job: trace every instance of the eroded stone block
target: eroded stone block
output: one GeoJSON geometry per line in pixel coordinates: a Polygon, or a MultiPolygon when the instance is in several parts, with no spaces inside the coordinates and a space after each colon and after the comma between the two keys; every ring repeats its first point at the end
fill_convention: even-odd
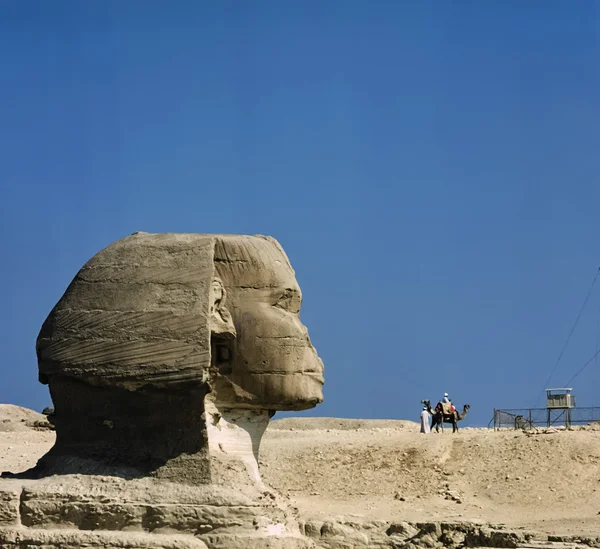
{"type": "Polygon", "coordinates": [[[0,526],[17,524],[19,520],[19,508],[20,490],[5,489],[0,489],[0,526]]]}

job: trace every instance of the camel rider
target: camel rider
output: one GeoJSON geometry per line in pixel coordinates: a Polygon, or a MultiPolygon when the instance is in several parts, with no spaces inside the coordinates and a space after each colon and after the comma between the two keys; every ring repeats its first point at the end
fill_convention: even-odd
{"type": "Polygon", "coordinates": [[[452,414],[455,412],[455,408],[452,403],[450,398],[449,397],[448,393],[444,393],[444,397],[442,401],[444,413],[452,414]]]}

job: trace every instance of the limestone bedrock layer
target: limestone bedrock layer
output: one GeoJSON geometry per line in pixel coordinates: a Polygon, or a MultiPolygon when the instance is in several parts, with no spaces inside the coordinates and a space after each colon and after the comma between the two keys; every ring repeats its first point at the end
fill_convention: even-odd
{"type": "Polygon", "coordinates": [[[257,457],[261,437],[274,411],[308,409],[322,401],[323,366],[299,317],[302,295],[288,258],[275,239],[263,236],[135,233],[101,250],[81,268],[42,326],[37,343],[40,382],[48,384],[56,413],[51,417],[57,432],[56,444],[31,473],[38,476],[61,473],[124,471],[131,477],[150,475],[170,481],[191,484],[246,484],[260,486],[257,457]]]}
{"type": "Polygon", "coordinates": [[[235,489],[212,485],[190,486],[148,478],[128,480],[119,478],[90,475],[59,475],[36,480],[1,480],[0,486],[0,547],[4,548],[41,546],[48,549],[89,547],[142,548],[167,548],[192,547],[215,549],[309,548],[314,546],[313,542],[300,534],[297,517],[272,492],[264,492],[259,498],[250,498],[235,489]]]}

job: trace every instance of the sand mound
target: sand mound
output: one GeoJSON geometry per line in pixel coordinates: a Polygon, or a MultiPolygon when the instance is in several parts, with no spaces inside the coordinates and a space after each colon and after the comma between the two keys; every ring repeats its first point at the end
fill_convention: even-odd
{"type": "Polygon", "coordinates": [[[260,464],[264,480],[294,501],[304,516],[353,515],[386,520],[464,520],[496,523],[562,534],[580,534],[600,531],[600,441],[595,425],[571,430],[541,429],[527,433],[513,430],[462,429],[455,435],[448,428],[444,434],[420,435],[418,424],[409,421],[351,420],[331,418],[296,418],[276,421],[268,429],[261,448],[260,464]]]}
{"type": "Polygon", "coordinates": [[[405,420],[371,420],[355,419],[320,417],[310,417],[308,418],[289,418],[277,419],[270,422],[269,426],[269,430],[339,430],[347,431],[352,430],[377,429],[414,429],[418,424],[414,422],[405,420]]]}
{"type": "Polygon", "coordinates": [[[46,416],[26,408],[18,406],[6,404],[0,404],[0,432],[4,432],[25,431],[36,428],[47,423],[46,416]]]}

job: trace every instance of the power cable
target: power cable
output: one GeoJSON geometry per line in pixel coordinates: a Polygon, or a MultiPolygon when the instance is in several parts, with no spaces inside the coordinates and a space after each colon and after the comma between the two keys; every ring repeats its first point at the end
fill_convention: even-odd
{"type": "Polygon", "coordinates": [[[600,349],[598,349],[594,354],[575,374],[565,385],[566,388],[580,373],[582,373],[585,368],[599,355],[600,355],[600,349]]]}
{"type": "Polygon", "coordinates": [[[600,348],[600,309],[599,307],[598,323],[596,329],[596,354],[595,365],[599,364],[598,363],[598,359],[599,355],[598,352],[600,348]]]}
{"type": "MultiPolygon", "coordinates": [[[[536,407],[548,384],[555,372],[569,343],[582,315],[591,294],[594,286],[600,274],[600,266],[596,272],[596,273],[586,296],[573,325],[564,345],[560,352],[555,364],[545,383],[543,388],[535,403],[534,408],[536,407]]],[[[596,353],[593,358],[595,358],[598,353],[596,353]]]]}

